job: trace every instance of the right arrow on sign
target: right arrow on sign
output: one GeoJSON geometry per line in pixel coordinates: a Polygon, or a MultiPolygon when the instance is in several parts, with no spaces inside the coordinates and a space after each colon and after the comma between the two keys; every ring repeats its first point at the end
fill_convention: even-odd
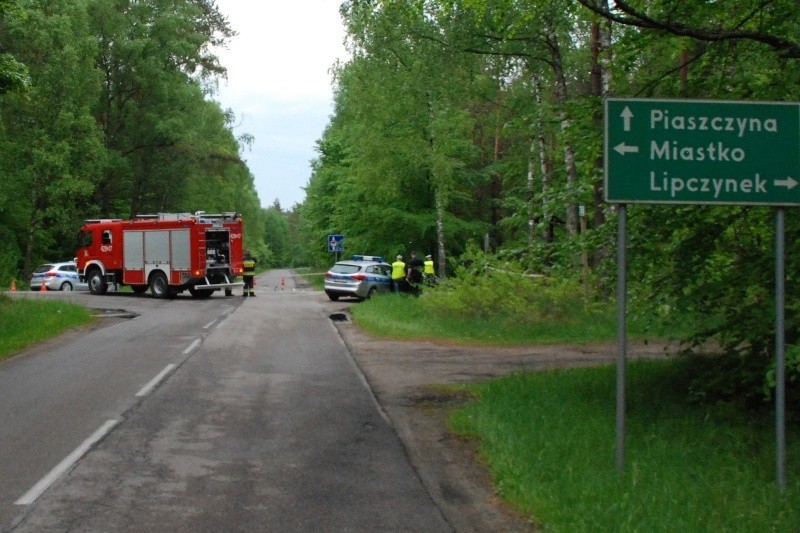
{"type": "Polygon", "coordinates": [[[786,179],[774,180],[774,185],[778,187],[785,187],[789,190],[793,189],[799,182],[791,177],[787,177],[786,179]]]}

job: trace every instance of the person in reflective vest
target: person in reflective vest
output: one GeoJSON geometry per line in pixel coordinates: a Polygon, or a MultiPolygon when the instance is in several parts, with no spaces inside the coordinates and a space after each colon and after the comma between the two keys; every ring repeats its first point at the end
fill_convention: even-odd
{"type": "Polygon", "coordinates": [[[432,255],[428,254],[425,258],[423,270],[424,280],[427,285],[432,285],[436,283],[435,268],[434,262],[432,258],[432,255]]]}
{"type": "Polygon", "coordinates": [[[244,261],[243,262],[243,277],[244,285],[242,297],[255,297],[256,295],[254,289],[254,280],[256,260],[251,256],[249,252],[246,252],[244,261]]]}
{"type": "Polygon", "coordinates": [[[401,292],[401,285],[405,279],[406,275],[406,265],[401,254],[396,256],[396,261],[392,263],[391,282],[391,288],[392,292],[401,292]]]}

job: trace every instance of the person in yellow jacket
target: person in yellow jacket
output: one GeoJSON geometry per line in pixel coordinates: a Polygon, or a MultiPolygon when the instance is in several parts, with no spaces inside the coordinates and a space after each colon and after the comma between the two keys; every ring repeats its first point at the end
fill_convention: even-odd
{"type": "Polygon", "coordinates": [[[243,264],[243,277],[244,285],[242,297],[255,297],[256,295],[254,289],[254,280],[256,260],[251,256],[249,252],[246,252],[243,264]]]}
{"type": "Polygon", "coordinates": [[[423,269],[424,283],[427,285],[434,285],[436,282],[435,267],[432,255],[428,254],[425,258],[423,269]]]}
{"type": "Polygon", "coordinates": [[[392,263],[391,280],[391,291],[397,293],[401,292],[402,284],[405,280],[406,274],[406,265],[401,254],[396,256],[396,261],[392,263]]]}

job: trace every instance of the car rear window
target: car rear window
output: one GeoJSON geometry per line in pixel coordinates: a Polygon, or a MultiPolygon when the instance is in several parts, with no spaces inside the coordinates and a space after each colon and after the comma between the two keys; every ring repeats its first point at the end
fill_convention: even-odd
{"type": "Polygon", "coordinates": [[[64,265],[59,268],[60,271],[76,272],[77,270],[76,266],[72,265],[64,265]]]}
{"type": "Polygon", "coordinates": [[[331,272],[342,274],[350,274],[358,272],[362,267],[358,265],[344,264],[336,264],[331,268],[331,272]]]}
{"type": "Polygon", "coordinates": [[[45,264],[37,267],[34,271],[34,273],[43,273],[47,272],[52,269],[54,265],[50,264],[45,264]]]}

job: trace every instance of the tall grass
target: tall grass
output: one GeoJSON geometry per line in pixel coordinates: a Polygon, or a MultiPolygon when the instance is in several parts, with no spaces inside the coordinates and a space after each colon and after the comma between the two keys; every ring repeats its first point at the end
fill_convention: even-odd
{"type": "Polygon", "coordinates": [[[87,308],[64,302],[27,299],[13,299],[6,296],[0,295],[0,359],[5,358],[17,351],[23,349],[43,340],[57,335],[71,328],[81,326],[89,323],[93,320],[87,308]]]}
{"type": "Polygon", "coordinates": [[[685,404],[671,385],[675,361],[647,361],[629,365],[626,466],[622,477],[615,470],[614,367],[575,369],[512,376],[468,387],[476,395],[476,401],[452,415],[452,429],[480,440],[481,455],[491,471],[497,493],[533,521],[555,531],[797,531],[800,523],[800,447],[798,427],[790,428],[788,451],[788,489],[780,495],[775,482],[774,419],[764,412],[757,416],[725,405],[703,406],[685,404]]]}

